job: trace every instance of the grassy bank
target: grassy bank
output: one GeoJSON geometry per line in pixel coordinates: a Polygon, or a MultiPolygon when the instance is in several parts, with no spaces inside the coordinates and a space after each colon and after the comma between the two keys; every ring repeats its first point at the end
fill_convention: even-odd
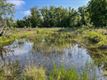
{"type": "Polygon", "coordinates": [[[21,69],[20,65],[17,63],[14,63],[10,64],[6,66],[6,65],[1,69],[0,70],[0,80],[97,80],[96,75],[97,74],[93,74],[93,75],[91,78],[89,72],[90,72],[89,70],[85,70],[85,69],[80,73],[82,74],[77,73],[79,72],[74,69],[75,68],[68,69],[64,69],[64,67],[58,68],[57,69],[55,65],[54,68],[49,72],[48,70],[48,72],[42,67],[37,67],[33,65],[27,66],[22,70],[21,69]]]}

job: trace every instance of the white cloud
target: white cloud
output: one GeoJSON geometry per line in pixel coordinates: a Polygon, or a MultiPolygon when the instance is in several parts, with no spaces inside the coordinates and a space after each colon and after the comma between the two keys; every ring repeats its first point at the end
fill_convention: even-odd
{"type": "Polygon", "coordinates": [[[8,3],[11,3],[15,5],[16,7],[17,8],[22,7],[25,3],[25,1],[23,0],[7,0],[8,3]]]}
{"type": "Polygon", "coordinates": [[[26,16],[31,15],[31,11],[30,10],[26,10],[25,12],[24,10],[24,15],[26,16]]]}

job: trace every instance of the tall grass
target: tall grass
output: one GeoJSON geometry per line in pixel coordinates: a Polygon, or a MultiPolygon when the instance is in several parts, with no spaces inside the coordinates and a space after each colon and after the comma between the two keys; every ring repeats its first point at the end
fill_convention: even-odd
{"type": "Polygon", "coordinates": [[[76,70],[75,68],[65,69],[64,67],[57,68],[55,65],[52,71],[50,72],[50,74],[49,74],[49,80],[97,80],[97,77],[96,77],[96,72],[95,72],[95,69],[92,66],[90,67],[90,66],[87,66],[86,69],[82,70],[80,73],[78,70],[76,70]],[[93,69],[93,72],[92,73],[94,75],[90,76],[91,74],[90,74],[90,70],[88,70],[89,68],[93,69]],[[94,74],[93,73],[94,73],[94,74]]]}
{"type": "Polygon", "coordinates": [[[79,76],[76,70],[74,69],[65,70],[63,67],[57,69],[55,66],[54,69],[50,72],[49,79],[50,80],[79,80],[79,76]]]}
{"type": "Polygon", "coordinates": [[[46,73],[44,69],[42,67],[38,68],[34,66],[29,66],[27,67],[26,67],[23,73],[23,79],[26,80],[46,80],[46,74],[44,73],[46,73]]]}
{"type": "MultiPolygon", "coordinates": [[[[77,70],[73,68],[69,69],[65,69],[64,67],[58,67],[60,68],[55,67],[50,71],[45,70],[43,67],[37,67],[33,65],[29,66],[26,67],[22,70],[17,63],[13,63],[15,64],[12,64],[0,69],[0,80],[90,80],[90,77],[88,72],[89,71],[85,70],[81,73],[81,76],[80,74],[77,70]]],[[[96,80],[96,76],[93,76],[93,78],[91,78],[92,80],[96,80]]]]}

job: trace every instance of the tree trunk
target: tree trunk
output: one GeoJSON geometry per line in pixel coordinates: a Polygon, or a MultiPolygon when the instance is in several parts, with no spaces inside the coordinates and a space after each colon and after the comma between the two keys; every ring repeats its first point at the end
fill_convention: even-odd
{"type": "Polygon", "coordinates": [[[5,27],[6,27],[6,20],[1,20],[0,31],[0,36],[3,36],[5,27]]]}
{"type": "Polygon", "coordinates": [[[3,36],[4,30],[4,26],[0,31],[0,36],[3,36]]]}

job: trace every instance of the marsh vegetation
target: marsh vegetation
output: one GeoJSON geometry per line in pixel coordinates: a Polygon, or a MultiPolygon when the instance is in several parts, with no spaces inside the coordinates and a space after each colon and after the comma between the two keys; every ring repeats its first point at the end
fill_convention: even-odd
{"type": "Polygon", "coordinates": [[[9,0],[0,0],[0,80],[107,80],[107,0],[90,0],[88,4],[86,6],[80,7],[77,9],[72,8],[56,7],[53,6],[40,8],[34,7],[30,10],[31,14],[19,20],[15,20],[13,16],[14,14],[15,5],[12,4],[7,1],[9,0]]]}
{"type": "MultiPolygon", "coordinates": [[[[106,72],[104,75],[104,73],[106,70],[106,61],[107,59],[106,54],[107,50],[104,48],[100,48],[103,46],[107,44],[106,42],[107,36],[102,32],[105,32],[105,30],[101,29],[94,29],[96,30],[88,29],[89,30],[81,28],[83,29],[74,30],[58,28],[38,28],[34,29],[27,29],[23,31],[23,30],[16,29],[14,33],[14,35],[10,32],[11,34],[7,36],[8,35],[1,37],[2,42],[1,42],[3,50],[2,48],[2,54],[6,54],[1,56],[4,57],[0,59],[4,62],[2,62],[2,65],[6,65],[7,64],[12,63],[16,64],[17,61],[18,65],[14,67],[21,69],[17,71],[20,71],[21,75],[19,75],[21,79],[25,78],[25,80],[35,80],[40,78],[40,80],[48,80],[46,79],[53,80],[66,80],[64,79],[72,80],[70,79],[78,80],[82,80],[80,79],[87,80],[97,80],[101,79],[105,80],[105,78],[106,72]],[[4,41],[6,40],[10,42],[8,42],[4,41]],[[23,72],[24,68],[26,70],[23,72]],[[38,68],[40,68],[40,72],[39,70],[38,68]],[[93,74],[94,76],[90,75],[93,74]],[[74,35],[77,34],[77,36],[74,35]],[[23,34],[21,33],[24,32],[23,34]],[[98,42],[94,42],[95,41],[96,41],[98,42]],[[94,48],[94,52],[93,50],[94,48]],[[27,73],[26,71],[27,69],[27,73]]],[[[10,77],[15,77],[11,75],[11,73],[8,74],[12,76],[10,77]]],[[[11,66],[15,66],[13,65],[11,65],[11,66]]]]}

